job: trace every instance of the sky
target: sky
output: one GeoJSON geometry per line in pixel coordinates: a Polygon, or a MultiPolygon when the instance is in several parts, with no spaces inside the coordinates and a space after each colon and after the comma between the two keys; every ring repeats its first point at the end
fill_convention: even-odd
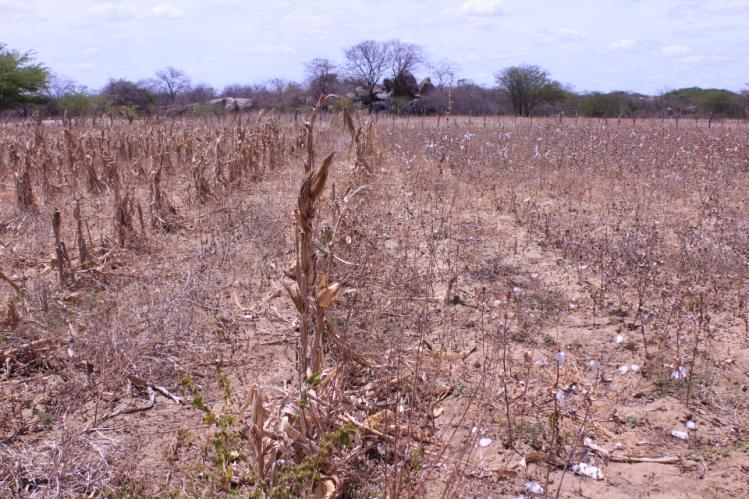
{"type": "Polygon", "coordinates": [[[144,79],[168,65],[184,70],[195,83],[207,83],[219,89],[230,83],[259,83],[275,77],[302,81],[305,62],[319,56],[341,63],[344,50],[362,40],[399,40],[424,46],[432,61],[449,60],[456,66],[458,77],[493,86],[495,73],[504,67],[527,63],[542,66],[554,78],[578,91],[629,90],[652,94],[687,86],[715,87],[739,90],[749,85],[749,0],[277,0],[109,0],[0,0],[0,42],[19,51],[34,50],[37,59],[53,70],[95,90],[112,78],[144,79]]]}

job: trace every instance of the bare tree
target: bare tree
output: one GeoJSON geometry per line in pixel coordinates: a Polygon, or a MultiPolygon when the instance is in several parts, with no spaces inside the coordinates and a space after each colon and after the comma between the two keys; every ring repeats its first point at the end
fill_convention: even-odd
{"type": "Polygon", "coordinates": [[[454,62],[444,59],[432,65],[430,69],[436,79],[437,87],[442,88],[449,88],[454,85],[457,71],[457,66],[454,62]]]}
{"type": "Polygon", "coordinates": [[[324,58],[315,58],[305,64],[306,82],[312,97],[316,98],[322,95],[326,95],[334,92],[334,87],[338,80],[338,76],[336,72],[336,65],[331,61],[324,58]]]}
{"type": "Polygon", "coordinates": [[[76,93],[83,90],[83,87],[79,87],[71,78],[57,73],[51,73],[47,82],[47,94],[50,99],[61,99],[66,96],[76,93]]]}
{"type": "Polygon", "coordinates": [[[393,78],[397,78],[408,73],[414,73],[420,66],[426,62],[426,55],[425,50],[421,46],[413,44],[401,42],[400,40],[393,40],[387,44],[387,49],[389,53],[389,60],[393,78]]]}
{"type": "Polygon", "coordinates": [[[369,95],[369,102],[370,106],[374,99],[374,90],[388,69],[390,57],[387,43],[379,42],[370,40],[359,43],[345,51],[346,66],[349,76],[366,90],[369,95]]]}
{"type": "Polygon", "coordinates": [[[182,71],[171,66],[156,72],[154,81],[156,88],[166,93],[169,97],[169,101],[172,105],[174,103],[178,94],[187,90],[190,88],[191,82],[190,78],[182,71]]]}

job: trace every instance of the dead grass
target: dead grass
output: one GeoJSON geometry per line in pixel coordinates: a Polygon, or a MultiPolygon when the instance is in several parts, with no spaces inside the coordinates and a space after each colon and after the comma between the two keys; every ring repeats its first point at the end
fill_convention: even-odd
{"type": "Polygon", "coordinates": [[[60,127],[18,121],[0,126],[0,460],[0,489],[12,496],[242,495],[375,497],[529,495],[534,481],[547,495],[613,497],[627,494],[746,496],[749,359],[747,288],[749,284],[749,155],[743,127],[666,126],[658,121],[537,120],[395,120],[321,112],[307,126],[289,116],[251,115],[218,118],[82,123],[60,127]]]}

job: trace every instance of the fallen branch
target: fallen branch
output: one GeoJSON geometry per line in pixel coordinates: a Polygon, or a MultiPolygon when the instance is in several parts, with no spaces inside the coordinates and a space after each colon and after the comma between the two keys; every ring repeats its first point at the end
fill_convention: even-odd
{"type": "Polygon", "coordinates": [[[181,398],[171,393],[165,388],[161,386],[152,384],[147,382],[141,378],[133,375],[128,375],[128,382],[141,388],[151,389],[159,393],[173,401],[178,404],[182,404],[183,402],[181,398]]]}
{"type": "Polygon", "coordinates": [[[680,462],[680,458],[677,456],[633,456],[618,454],[612,454],[609,450],[595,444],[590,439],[586,438],[584,441],[584,446],[592,451],[613,462],[632,463],[649,463],[672,464],[680,462]]]}
{"type": "Polygon", "coordinates": [[[614,462],[633,463],[649,463],[672,464],[680,462],[680,458],[677,456],[664,456],[656,457],[638,456],[616,455],[610,455],[609,460],[614,462]]]}
{"type": "Polygon", "coordinates": [[[131,414],[146,411],[151,409],[155,406],[156,400],[156,392],[149,385],[148,390],[149,398],[148,402],[144,405],[139,407],[125,408],[117,410],[111,413],[104,416],[98,420],[99,422],[107,420],[122,415],[131,414]]]}
{"type": "Polygon", "coordinates": [[[1,279],[5,281],[13,288],[16,293],[21,293],[21,288],[8,277],[0,270],[0,279],[1,279]]]}

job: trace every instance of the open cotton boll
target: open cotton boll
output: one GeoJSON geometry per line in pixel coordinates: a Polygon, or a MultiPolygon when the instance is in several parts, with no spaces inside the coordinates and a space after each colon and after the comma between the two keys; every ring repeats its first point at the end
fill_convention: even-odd
{"type": "Polygon", "coordinates": [[[523,488],[529,493],[535,495],[540,495],[544,493],[544,489],[542,485],[535,481],[529,481],[524,483],[523,488]]]}
{"type": "Polygon", "coordinates": [[[671,432],[671,436],[683,440],[688,440],[689,436],[688,437],[688,433],[680,430],[672,430],[671,432]]]}
{"type": "Polygon", "coordinates": [[[591,465],[587,463],[581,462],[581,463],[573,465],[572,469],[576,474],[586,476],[598,480],[602,480],[604,477],[603,473],[598,467],[591,465]]]}
{"type": "Polygon", "coordinates": [[[673,379],[678,380],[685,379],[687,375],[687,371],[683,366],[679,366],[677,369],[672,372],[670,376],[672,380],[673,379]]]}

